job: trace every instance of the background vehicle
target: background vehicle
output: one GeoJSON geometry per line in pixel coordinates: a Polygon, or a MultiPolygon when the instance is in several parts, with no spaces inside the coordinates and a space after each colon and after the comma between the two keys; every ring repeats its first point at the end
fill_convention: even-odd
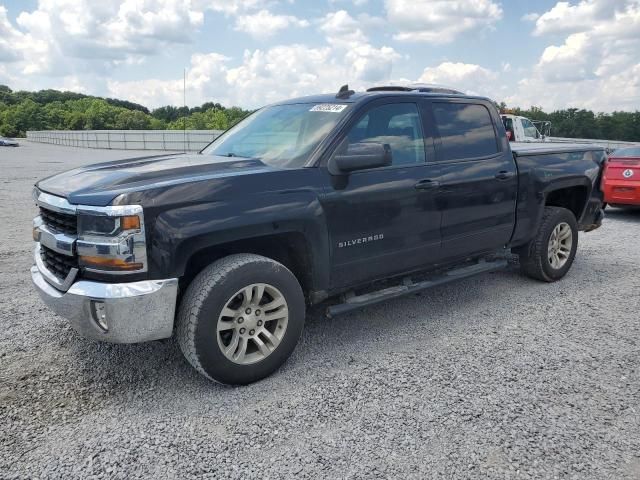
{"type": "Polygon", "coordinates": [[[640,147],[638,143],[613,140],[597,139],[572,138],[551,136],[551,129],[552,125],[550,121],[535,120],[531,120],[525,117],[505,113],[501,113],[501,118],[507,134],[507,138],[512,142],[535,143],[544,142],[594,145],[601,146],[607,152],[612,152],[618,149],[630,146],[640,147]]]}
{"type": "Polygon", "coordinates": [[[31,270],[33,282],[43,299],[87,337],[111,342],[138,342],[170,337],[176,327],[178,342],[186,358],[201,373],[220,382],[243,384],[265,377],[279,367],[293,351],[304,325],[305,307],[331,298],[326,313],[331,316],[506,266],[495,254],[511,249],[520,256],[521,268],[527,276],[548,282],[561,279],[571,267],[577,248],[579,230],[588,231],[600,226],[602,196],[598,188],[604,149],[589,145],[509,144],[499,115],[492,102],[484,98],[390,87],[357,94],[344,86],[337,95],[321,95],[282,102],[257,111],[219,137],[199,155],[165,155],[112,162],[79,168],[37,182],[34,196],[41,212],[34,221],[35,265],[31,270]]]}
{"type": "Polygon", "coordinates": [[[18,147],[19,145],[20,144],[16,141],[15,140],[3,137],[0,137],[0,146],[5,146],[18,147]]]}
{"type": "Polygon", "coordinates": [[[605,164],[604,169],[601,188],[604,193],[604,202],[613,206],[640,206],[640,146],[636,147],[628,147],[616,150],[609,157],[605,164]]]}
{"type": "Polygon", "coordinates": [[[512,142],[545,142],[550,135],[551,123],[547,121],[541,121],[535,122],[525,117],[509,114],[501,114],[501,118],[507,134],[507,138],[512,142]]]}

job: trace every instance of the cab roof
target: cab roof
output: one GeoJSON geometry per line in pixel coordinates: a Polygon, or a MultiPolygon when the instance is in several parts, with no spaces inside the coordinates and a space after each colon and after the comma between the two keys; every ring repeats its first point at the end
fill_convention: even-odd
{"type": "Polygon", "coordinates": [[[356,92],[341,98],[334,93],[320,94],[289,99],[274,103],[273,105],[282,105],[300,103],[328,103],[357,104],[366,102],[375,98],[394,97],[412,97],[472,99],[486,101],[493,101],[486,97],[468,95],[456,93],[426,92],[415,90],[373,90],[375,91],[356,92]]]}

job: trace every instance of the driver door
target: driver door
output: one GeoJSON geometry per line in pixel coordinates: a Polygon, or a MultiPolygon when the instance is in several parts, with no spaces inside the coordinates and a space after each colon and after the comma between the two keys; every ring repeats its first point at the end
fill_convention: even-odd
{"type": "Polygon", "coordinates": [[[424,134],[422,107],[419,101],[388,99],[374,103],[347,126],[337,149],[332,154],[347,152],[350,145],[372,142],[390,145],[392,160],[391,166],[366,169],[343,175],[332,175],[325,169],[326,184],[321,201],[327,219],[331,249],[331,287],[336,288],[362,283],[415,268],[419,265],[436,262],[440,254],[440,213],[437,206],[439,167],[426,161],[433,158],[433,138],[424,134]]]}

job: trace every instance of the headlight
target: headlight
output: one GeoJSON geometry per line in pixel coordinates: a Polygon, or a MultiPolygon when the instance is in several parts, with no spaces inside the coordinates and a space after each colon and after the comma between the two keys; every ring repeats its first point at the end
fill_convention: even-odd
{"type": "Polygon", "coordinates": [[[128,205],[126,206],[94,207],[78,206],[78,233],[77,248],[79,265],[89,271],[108,273],[120,273],[143,272],[147,271],[146,252],[146,246],[142,206],[128,205]]]}
{"type": "Polygon", "coordinates": [[[82,214],[78,216],[78,230],[86,235],[115,236],[124,231],[140,230],[140,219],[137,215],[133,215],[120,217],[84,215],[82,214]]]}

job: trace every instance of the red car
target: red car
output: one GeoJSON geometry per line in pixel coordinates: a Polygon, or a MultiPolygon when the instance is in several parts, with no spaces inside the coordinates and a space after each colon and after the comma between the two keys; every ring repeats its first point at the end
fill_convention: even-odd
{"type": "Polygon", "coordinates": [[[605,163],[601,188],[604,193],[604,203],[617,206],[640,206],[640,146],[635,147],[628,147],[619,149],[613,152],[605,163]]]}

